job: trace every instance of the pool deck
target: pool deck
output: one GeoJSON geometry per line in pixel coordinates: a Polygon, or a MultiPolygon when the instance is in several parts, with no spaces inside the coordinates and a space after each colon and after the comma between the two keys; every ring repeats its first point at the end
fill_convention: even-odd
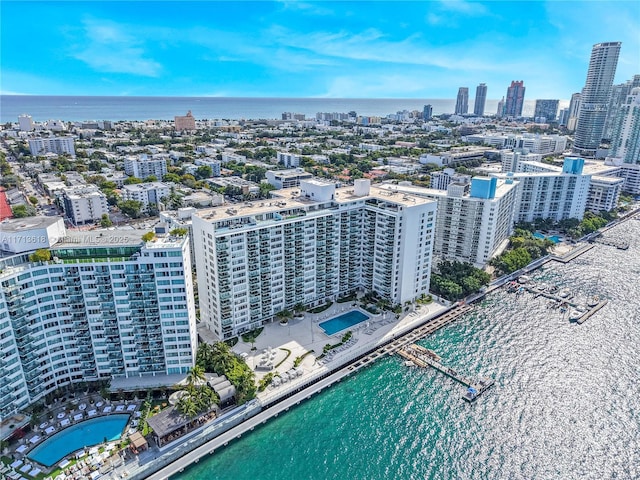
{"type": "MultiPolygon", "coordinates": [[[[294,360],[312,350],[304,359],[300,366],[304,372],[301,381],[319,372],[332,370],[345,362],[356,353],[372,349],[382,341],[395,336],[400,332],[419,324],[427,317],[434,317],[449,308],[434,301],[427,305],[412,306],[408,312],[403,312],[398,320],[393,312],[373,314],[358,307],[359,302],[334,303],[330,308],[318,314],[306,313],[303,318],[290,320],[287,325],[281,325],[277,322],[266,324],[263,331],[255,341],[255,351],[251,351],[251,345],[240,340],[233,348],[236,353],[246,354],[246,362],[253,369],[258,379],[264,377],[269,371],[255,369],[260,363],[264,350],[275,352],[273,366],[281,364],[271,371],[283,373],[293,368],[294,360]],[[369,319],[328,336],[318,324],[353,310],[358,310],[370,317],[369,319]],[[353,340],[349,347],[344,347],[333,353],[329,359],[316,360],[322,353],[325,345],[339,343],[342,337],[347,331],[351,331],[353,340]]],[[[275,393],[284,392],[289,384],[285,383],[279,387],[271,387],[257,395],[259,399],[270,397],[275,393]]]]}
{"type": "MultiPolygon", "coordinates": [[[[16,460],[22,460],[24,464],[30,463],[41,468],[41,471],[45,472],[58,467],[57,463],[53,466],[48,468],[40,464],[29,457],[30,452],[50,438],[70,427],[78,425],[89,419],[101,418],[112,415],[119,415],[126,414],[133,418],[135,412],[139,410],[142,401],[107,401],[96,394],[94,395],[82,395],[71,397],[67,400],[53,403],[40,417],[41,423],[33,426],[32,431],[12,445],[12,453],[16,460]]],[[[75,452],[70,452],[62,458],[68,457],[75,452]]],[[[122,435],[129,435],[128,428],[122,435]]]]}

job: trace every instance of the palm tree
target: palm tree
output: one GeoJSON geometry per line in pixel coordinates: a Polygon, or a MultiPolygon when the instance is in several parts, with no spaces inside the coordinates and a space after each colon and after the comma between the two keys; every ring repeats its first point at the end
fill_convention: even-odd
{"type": "Polygon", "coordinates": [[[192,420],[199,412],[198,406],[194,400],[190,395],[186,395],[181,398],[176,406],[177,410],[182,414],[186,416],[192,420]]]}
{"type": "Polygon", "coordinates": [[[188,385],[200,385],[206,382],[205,370],[202,366],[196,365],[191,369],[187,375],[186,380],[188,385]]]}

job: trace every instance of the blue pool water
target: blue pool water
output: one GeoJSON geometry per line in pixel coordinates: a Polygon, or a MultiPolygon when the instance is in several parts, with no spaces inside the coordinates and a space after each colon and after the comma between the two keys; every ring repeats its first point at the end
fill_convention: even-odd
{"type": "Polygon", "coordinates": [[[561,241],[561,237],[554,235],[550,236],[546,236],[538,232],[534,232],[533,236],[538,239],[544,239],[546,238],[550,240],[554,243],[558,243],[561,241]]]}
{"type": "Polygon", "coordinates": [[[369,319],[369,316],[366,315],[359,311],[354,310],[328,320],[319,324],[320,327],[324,330],[327,335],[331,335],[369,319]]]}
{"type": "Polygon", "coordinates": [[[48,467],[53,465],[67,455],[80,449],[102,443],[105,438],[109,441],[118,440],[129,419],[129,414],[118,414],[87,420],[61,431],[45,441],[27,455],[30,459],[48,467]]]}

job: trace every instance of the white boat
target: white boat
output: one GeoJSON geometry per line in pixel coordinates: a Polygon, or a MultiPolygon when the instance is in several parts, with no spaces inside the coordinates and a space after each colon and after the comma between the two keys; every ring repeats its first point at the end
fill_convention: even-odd
{"type": "Polygon", "coordinates": [[[595,296],[590,297],[587,303],[588,307],[593,308],[591,307],[595,307],[600,301],[600,297],[597,295],[593,295],[595,296]]]}
{"type": "Polygon", "coordinates": [[[569,316],[569,320],[572,321],[578,321],[586,312],[585,308],[579,307],[574,307],[570,312],[569,316]]]}

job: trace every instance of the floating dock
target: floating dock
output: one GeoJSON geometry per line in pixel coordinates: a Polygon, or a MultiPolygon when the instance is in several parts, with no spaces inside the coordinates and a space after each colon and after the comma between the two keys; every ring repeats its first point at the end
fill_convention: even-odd
{"type": "Polygon", "coordinates": [[[608,299],[604,299],[594,306],[592,307],[575,321],[579,324],[585,323],[584,322],[598,311],[608,303],[608,299]]]}
{"type": "Polygon", "coordinates": [[[441,358],[433,351],[416,344],[412,344],[399,349],[396,353],[402,357],[420,367],[431,367],[437,370],[462,384],[468,388],[467,392],[461,396],[466,401],[472,402],[494,384],[494,380],[490,379],[482,379],[479,381],[475,381],[451,368],[440,363],[441,358]]]}

